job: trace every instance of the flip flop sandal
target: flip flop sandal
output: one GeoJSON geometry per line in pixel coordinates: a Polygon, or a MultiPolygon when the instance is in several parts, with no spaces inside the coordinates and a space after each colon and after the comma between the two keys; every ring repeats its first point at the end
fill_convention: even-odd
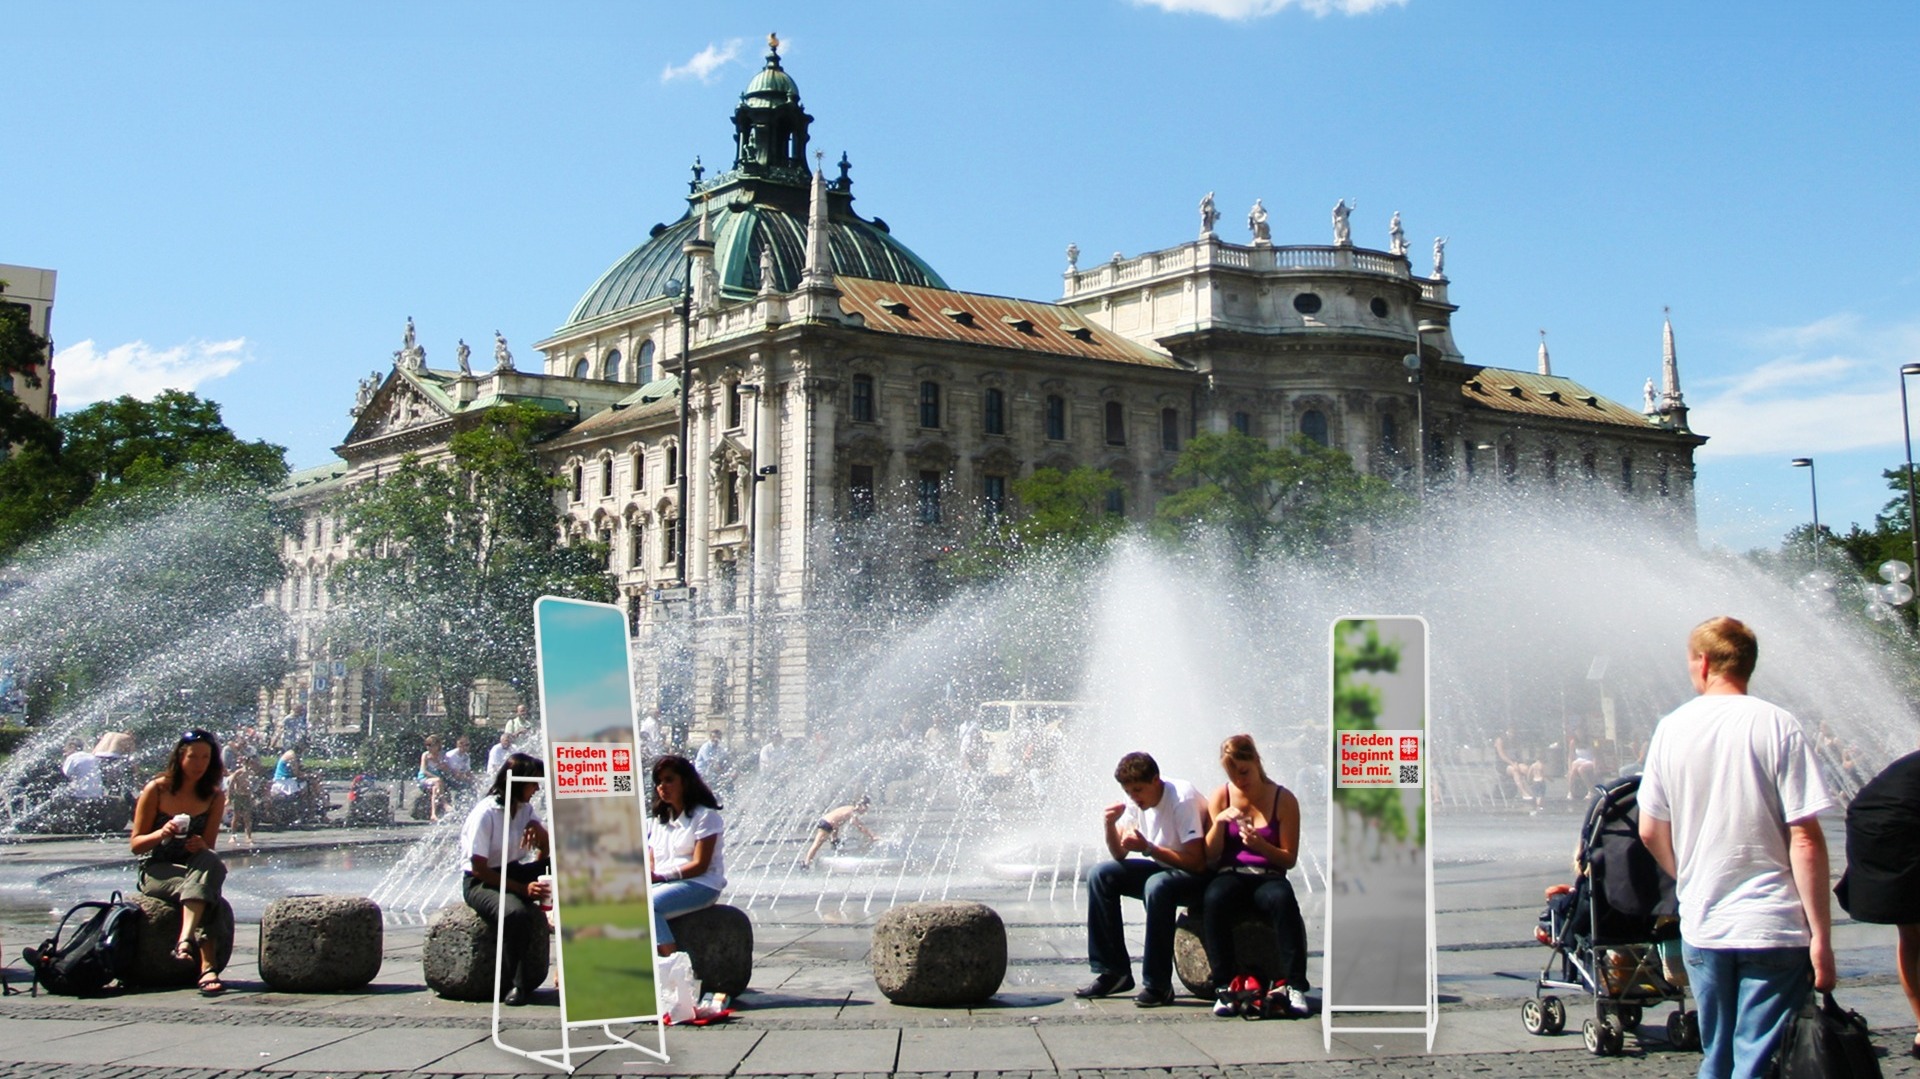
{"type": "Polygon", "coordinates": [[[190,938],[178,942],[170,954],[172,958],[179,961],[192,961],[198,958],[194,943],[190,938]]]}
{"type": "Polygon", "coordinates": [[[210,971],[203,972],[198,982],[197,988],[200,995],[207,997],[219,996],[227,990],[217,971],[210,971]]]}

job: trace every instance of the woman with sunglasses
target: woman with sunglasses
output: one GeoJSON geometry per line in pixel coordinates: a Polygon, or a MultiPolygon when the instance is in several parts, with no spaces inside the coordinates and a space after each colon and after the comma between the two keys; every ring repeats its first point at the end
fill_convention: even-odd
{"type": "Polygon", "coordinates": [[[1308,1015],[1307,944],[1304,920],[1287,874],[1298,858],[1301,813],[1295,795],[1269,778],[1251,735],[1237,733],[1221,743],[1220,760],[1228,782],[1211,796],[1208,806],[1212,822],[1205,839],[1208,863],[1217,869],[1203,895],[1204,943],[1217,992],[1214,1014],[1288,1017],[1308,1015]],[[1280,976],[1267,987],[1237,964],[1233,939],[1234,922],[1250,907],[1265,915],[1278,933],[1280,976]]]}
{"type": "Polygon", "coordinates": [[[214,850],[226,804],[221,782],[224,770],[219,746],[212,733],[195,728],[182,734],[171,754],[165,772],[144,787],[136,802],[130,850],[141,857],[137,887],[140,892],[181,906],[180,935],[173,952],[175,959],[200,962],[199,992],[211,997],[226,990],[219,976],[215,943],[205,930],[209,922],[220,917],[222,887],[228,870],[214,850]]]}
{"type": "Polygon", "coordinates": [[[647,830],[647,850],[658,955],[666,956],[678,951],[669,920],[716,904],[726,883],[723,852],[724,828],[720,804],[691,761],[675,754],[657,758],[652,769],[655,797],[647,830]]]}

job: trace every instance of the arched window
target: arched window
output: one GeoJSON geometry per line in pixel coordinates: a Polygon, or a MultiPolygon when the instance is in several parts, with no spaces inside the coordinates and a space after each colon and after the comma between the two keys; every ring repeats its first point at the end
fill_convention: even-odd
{"type": "Polygon", "coordinates": [[[934,381],[926,380],[920,383],[919,400],[919,427],[924,428],[940,428],[940,384],[934,381]]]}
{"type": "Polygon", "coordinates": [[[603,498],[611,498],[615,495],[614,480],[614,461],[610,455],[602,458],[601,465],[601,493],[603,498]]]}
{"type": "Polygon", "coordinates": [[[571,478],[571,501],[576,502],[582,501],[584,493],[584,471],[582,466],[576,465],[572,467],[571,478]]]}
{"type": "Polygon", "coordinates": [[[664,473],[664,481],[669,484],[676,484],[679,479],[679,454],[677,445],[671,445],[665,448],[664,473]]]}
{"type": "Polygon", "coordinates": [[[1178,410],[1174,408],[1164,408],[1161,413],[1161,431],[1162,447],[1164,452],[1178,452],[1180,447],[1180,419],[1178,410]]]}
{"type": "Polygon", "coordinates": [[[983,425],[985,433],[997,435],[1005,434],[1005,394],[1000,388],[988,388],[985,392],[983,400],[983,425]]]}
{"type": "Polygon", "coordinates": [[[613,349],[608,351],[603,361],[603,377],[608,380],[618,380],[621,376],[620,366],[622,357],[618,349],[613,349]]]}
{"type": "Polygon", "coordinates": [[[874,376],[863,374],[855,374],[851,380],[851,420],[858,422],[873,422],[875,417],[874,384],[874,376]]]}
{"type": "Polygon", "coordinates": [[[647,339],[641,344],[634,367],[634,381],[644,383],[653,379],[653,364],[655,353],[655,345],[651,339],[647,339]]]}
{"type": "Polygon", "coordinates": [[[576,360],[573,371],[573,377],[582,380],[590,378],[591,365],[589,359],[583,355],[576,360]]]}
{"type": "Polygon", "coordinates": [[[678,544],[679,538],[678,520],[674,517],[668,517],[663,519],[661,523],[662,547],[662,564],[673,564],[678,562],[679,556],[678,544]]]}
{"type": "Polygon", "coordinates": [[[1110,401],[1105,404],[1104,414],[1105,442],[1109,445],[1124,445],[1126,440],[1125,435],[1124,408],[1119,401],[1110,401]]]}
{"type": "Polygon", "coordinates": [[[1067,436],[1066,407],[1064,398],[1059,395],[1048,395],[1045,400],[1045,436],[1048,440],[1063,441],[1067,436]]]}
{"type": "Polygon", "coordinates": [[[1621,488],[1624,493],[1631,493],[1634,488],[1633,459],[1630,455],[1623,455],[1621,462],[1621,488]]]}
{"type": "Polygon", "coordinates": [[[1383,454],[1389,458],[1396,458],[1399,453],[1397,422],[1396,418],[1391,414],[1383,414],[1380,419],[1380,444],[1383,454]]]}
{"type": "Polygon", "coordinates": [[[645,526],[638,520],[634,520],[629,523],[629,569],[637,573],[644,571],[645,541],[645,526]]]}
{"type": "Polygon", "coordinates": [[[635,448],[630,455],[630,463],[633,491],[641,491],[645,489],[645,453],[643,449],[635,448]]]}
{"type": "Polygon", "coordinates": [[[1324,413],[1317,409],[1309,409],[1301,415],[1301,433],[1321,446],[1329,445],[1328,421],[1324,413]]]}

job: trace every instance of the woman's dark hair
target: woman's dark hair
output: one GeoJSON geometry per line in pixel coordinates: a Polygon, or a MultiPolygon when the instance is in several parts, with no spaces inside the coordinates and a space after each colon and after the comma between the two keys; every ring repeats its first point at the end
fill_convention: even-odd
{"type": "Polygon", "coordinates": [[[225,772],[222,753],[218,741],[211,732],[197,728],[188,730],[181,735],[170,755],[164,776],[170,793],[178,793],[187,780],[181,762],[187,747],[201,742],[210,748],[210,760],[206,771],[195,786],[196,797],[209,800],[219,788],[225,772]]]}
{"type": "Polygon", "coordinates": [[[674,814],[674,808],[658,797],[657,786],[667,773],[677,774],[681,781],[684,802],[687,811],[702,805],[718,810],[723,808],[691,762],[684,757],[676,755],[664,755],[655,760],[652,770],[652,781],[657,790],[650,813],[655,819],[666,823],[674,814]]]}
{"type": "MultiPolygon", "coordinates": [[[[529,754],[517,752],[509,755],[495,775],[489,790],[489,796],[498,804],[504,807],[508,804],[507,800],[508,776],[524,778],[544,778],[545,771],[543,761],[529,754]]],[[[524,788],[530,797],[535,788],[524,788]]]]}

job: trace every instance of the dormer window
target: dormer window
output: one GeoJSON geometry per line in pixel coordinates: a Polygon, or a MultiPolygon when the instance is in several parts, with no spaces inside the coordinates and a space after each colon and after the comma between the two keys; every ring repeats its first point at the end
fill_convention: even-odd
{"type": "Polygon", "coordinates": [[[1079,341],[1092,342],[1092,331],[1086,326],[1077,325],[1061,324],[1059,328],[1065,334],[1079,341]]]}
{"type": "Polygon", "coordinates": [[[909,305],[902,301],[888,297],[881,297],[876,300],[877,306],[887,313],[897,317],[908,317],[910,310],[909,305]]]}
{"type": "Polygon", "coordinates": [[[1002,316],[1001,321],[1017,332],[1028,334],[1033,333],[1033,325],[1031,321],[1022,317],[1011,315],[1002,316]]]}
{"type": "Polygon", "coordinates": [[[941,313],[946,317],[957,324],[970,327],[974,325],[973,315],[968,311],[951,308],[943,308],[941,313]]]}

